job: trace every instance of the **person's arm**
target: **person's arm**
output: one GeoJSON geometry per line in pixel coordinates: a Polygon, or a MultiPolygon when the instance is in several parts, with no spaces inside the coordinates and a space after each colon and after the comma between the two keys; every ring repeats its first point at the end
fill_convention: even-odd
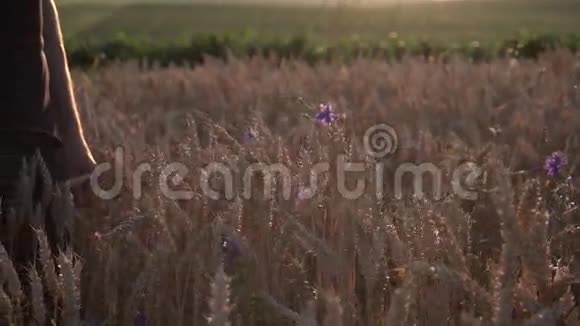
{"type": "Polygon", "coordinates": [[[57,129],[63,143],[62,154],[66,168],[67,178],[75,178],[89,174],[93,171],[96,164],[84,136],[82,126],[77,108],[65,51],[57,9],[53,0],[43,0],[43,31],[45,55],[48,63],[50,100],[49,109],[53,111],[56,119],[57,129]]]}

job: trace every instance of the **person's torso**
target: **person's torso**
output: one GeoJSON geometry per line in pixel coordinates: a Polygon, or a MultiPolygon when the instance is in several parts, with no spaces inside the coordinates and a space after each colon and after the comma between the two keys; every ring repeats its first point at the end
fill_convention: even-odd
{"type": "Polygon", "coordinates": [[[0,40],[3,44],[3,49],[0,53],[0,65],[2,65],[2,74],[4,81],[0,87],[0,131],[12,130],[21,131],[29,130],[33,132],[48,133],[54,133],[54,121],[47,110],[49,98],[48,81],[48,68],[44,54],[42,36],[42,0],[11,0],[4,3],[0,21],[0,40]]]}

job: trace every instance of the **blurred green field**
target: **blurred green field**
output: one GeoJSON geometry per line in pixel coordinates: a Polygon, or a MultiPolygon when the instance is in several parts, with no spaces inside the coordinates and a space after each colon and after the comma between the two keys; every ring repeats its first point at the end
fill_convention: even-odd
{"type": "Polygon", "coordinates": [[[262,35],[281,36],[304,34],[316,40],[329,42],[354,36],[358,36],[364,39],[386,39],[391,32],[397,32],[400,37],[408,40],[423,39],[450,42],[461,42],[475,40],[482,42],[500,40],[522,33],[543,33],[566,34],[580,32],[580,0],[477,0],[473,1],[463,1],[411,3],[399,1],[378,7],[357,7],[350,5],[323,4],[308,6],[272,5],[196,4],[128,4],[120,5],[101,3],[70,3],[60,4],[61,17],[66,38],[87,41],[101,41],[124,35],[134,39],[143,39],[164,42],[187,42],[194,34],[215,33],[233,33],[253,31],[262,35]]]}

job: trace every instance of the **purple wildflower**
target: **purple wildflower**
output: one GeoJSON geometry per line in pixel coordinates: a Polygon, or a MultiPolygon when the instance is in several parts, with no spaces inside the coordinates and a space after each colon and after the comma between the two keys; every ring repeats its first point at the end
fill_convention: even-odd
{"type": "Polygon", "coordinates": [[[224,264],[226,271],[233,267],[237,259],[241,256],[242,252],[242,246],[238,239],[231,236],[224,236],[223,239],[224,264]]]}
{"type": "Polygon", "coordinates": [[[550,156],[546,158],[544,165],[544,169],[547,173],[549,177],[550,176],[553,177],[558,175],[562,172],[562,168],[567,164],[567,159],[564,153],[560,152],[555,152],[550,155],[550,156]]]}
{"type": "Polygon", "coordinates": [[[332,111],[332,106],[329,102],[325,104],[320,104],[320,110],[321,111],[316,114],[315,118],[318,122],[323,124],[325,125],[329,125],[333,122],[337,120],[337,114],[332,111]]]}
{"type": "Polygon", "coordinates": [[[253,143],[256,139],[257,138],[256,135],[255,131],[253,129],[249,129],[245,131],[242,137],[245,144],[253,143]]]}

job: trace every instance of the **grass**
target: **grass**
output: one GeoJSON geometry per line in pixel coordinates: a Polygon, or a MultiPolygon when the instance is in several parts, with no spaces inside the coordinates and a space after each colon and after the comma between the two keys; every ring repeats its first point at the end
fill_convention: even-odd
{"type": "Polygon", "coordinates": [[[66,39],[106,41],[123,33],[129,37],[166,42],[186,43],[194,34],[223,33],[237,33],[245,31],[253,31],[278,37],[292,35],[305,34],[320,42],[330,42],[356,36],[373,40],[383,40],[392,32],[397,32],[401,38],[408,40],[426,39],[449,42],[463,42],[476,40],[483,42],[501,40],[514,36],[522,32],[564,34],[577,32],[580,26],[580,2],[572,0],[487,0],[474,1],[410,3],[402,5],[400,1],[380,7],[358,7],[342,5],[296,6],[287,5],[181,4],[135,4],[119,5],[94,3],[88,4],[70,4],[60,5],[61,16],[66,39]]]}
{"type": "MultiPolygon", "coordinates": [[[[535,61],[498,60],[477,65],[458,59],[445,63],[406,58],[397,63],[360,59],[348,65],[333,63],[312,66],[296,60],[282,64],[257,57],[250,60],[208,61],[194,69],[173,68],[142,71],[128,62],[89,72],[75,71],[76,91],[88,138],[98,162],[112,162],[116,148],[124,148],[123,189],[113,200],[97,200],[81,210],[79,219],[68,209],[57,210],[62,221],[74,221],[74,254],[54,252],[59,270],[52,264],[44,234],[40,234],[40,264],[30,272],[31,289],[20,286],[9,257],[0,249],[0,320],[20,326],[27,310],[39,322],[55,313],[63,325],[100,321],[112,325],[204,325],[579,325],[579,201],[580,60],[568,52],[547,53],[535,61]],[[215,161],[238,167],[233,179],[240,181],[244,168],[255,162],[284,164],[291,172],[292,186],[308,183],[314,164],[334,161],[343,153],[351,162],[366,162],[366,172],[348,174],[347,185],[352,190],[357,180],[366,180],[368,186],[359,198],[345,199],[339,190],[334,166],[319,178],[319,191],[309,199],[285,198],[279,188],[273,198],[262,198],[263,182],[254,182],[252,199],[209,199],[200,183],[202,170],[215,161]],[[434,200],[426,177],[427,198],[411,197],[412,179],[403,182],[404,198],[394,198],[393,180],[398,164],[431,162],[442,170],[443,200],[434,200]],[[368,157],[362,143],[366,129],[379,123],[391,124],[399,135],[399,151],[378,161],[368,157]],[[182,162],[189,171],[171,188],[191,190],[195,196],[186,200],[169,200],[159,186],[159,174],[171,162],[182,162]],[[466,161],[474,162],[485,173],[463,184],[478,195],[476,200],[465,200],[452,193],[451,172],[466,161]],[[341,118],[328,128],[312,123],[319,102],[331,101],[341,118]],[[563,151],[569,158],[560,175],[551,178],[542,170],[544,158],[555,151],[563,151]],[[151,163],[151,172],[144,173],[142,197],[136,199],[132,173],[139,163],[151,163]],[[384,197],[377,197],[372,181],[375,163],[384,163],[384,197]],[[256,139],[245,143],[243,135],[251,127],[256,139]]],[[[219,179],[210,179],[213,189],[221,193],[226,191],[219,179]]],[[[235,194],[243,189],[236,183],[235,194]]]]}

